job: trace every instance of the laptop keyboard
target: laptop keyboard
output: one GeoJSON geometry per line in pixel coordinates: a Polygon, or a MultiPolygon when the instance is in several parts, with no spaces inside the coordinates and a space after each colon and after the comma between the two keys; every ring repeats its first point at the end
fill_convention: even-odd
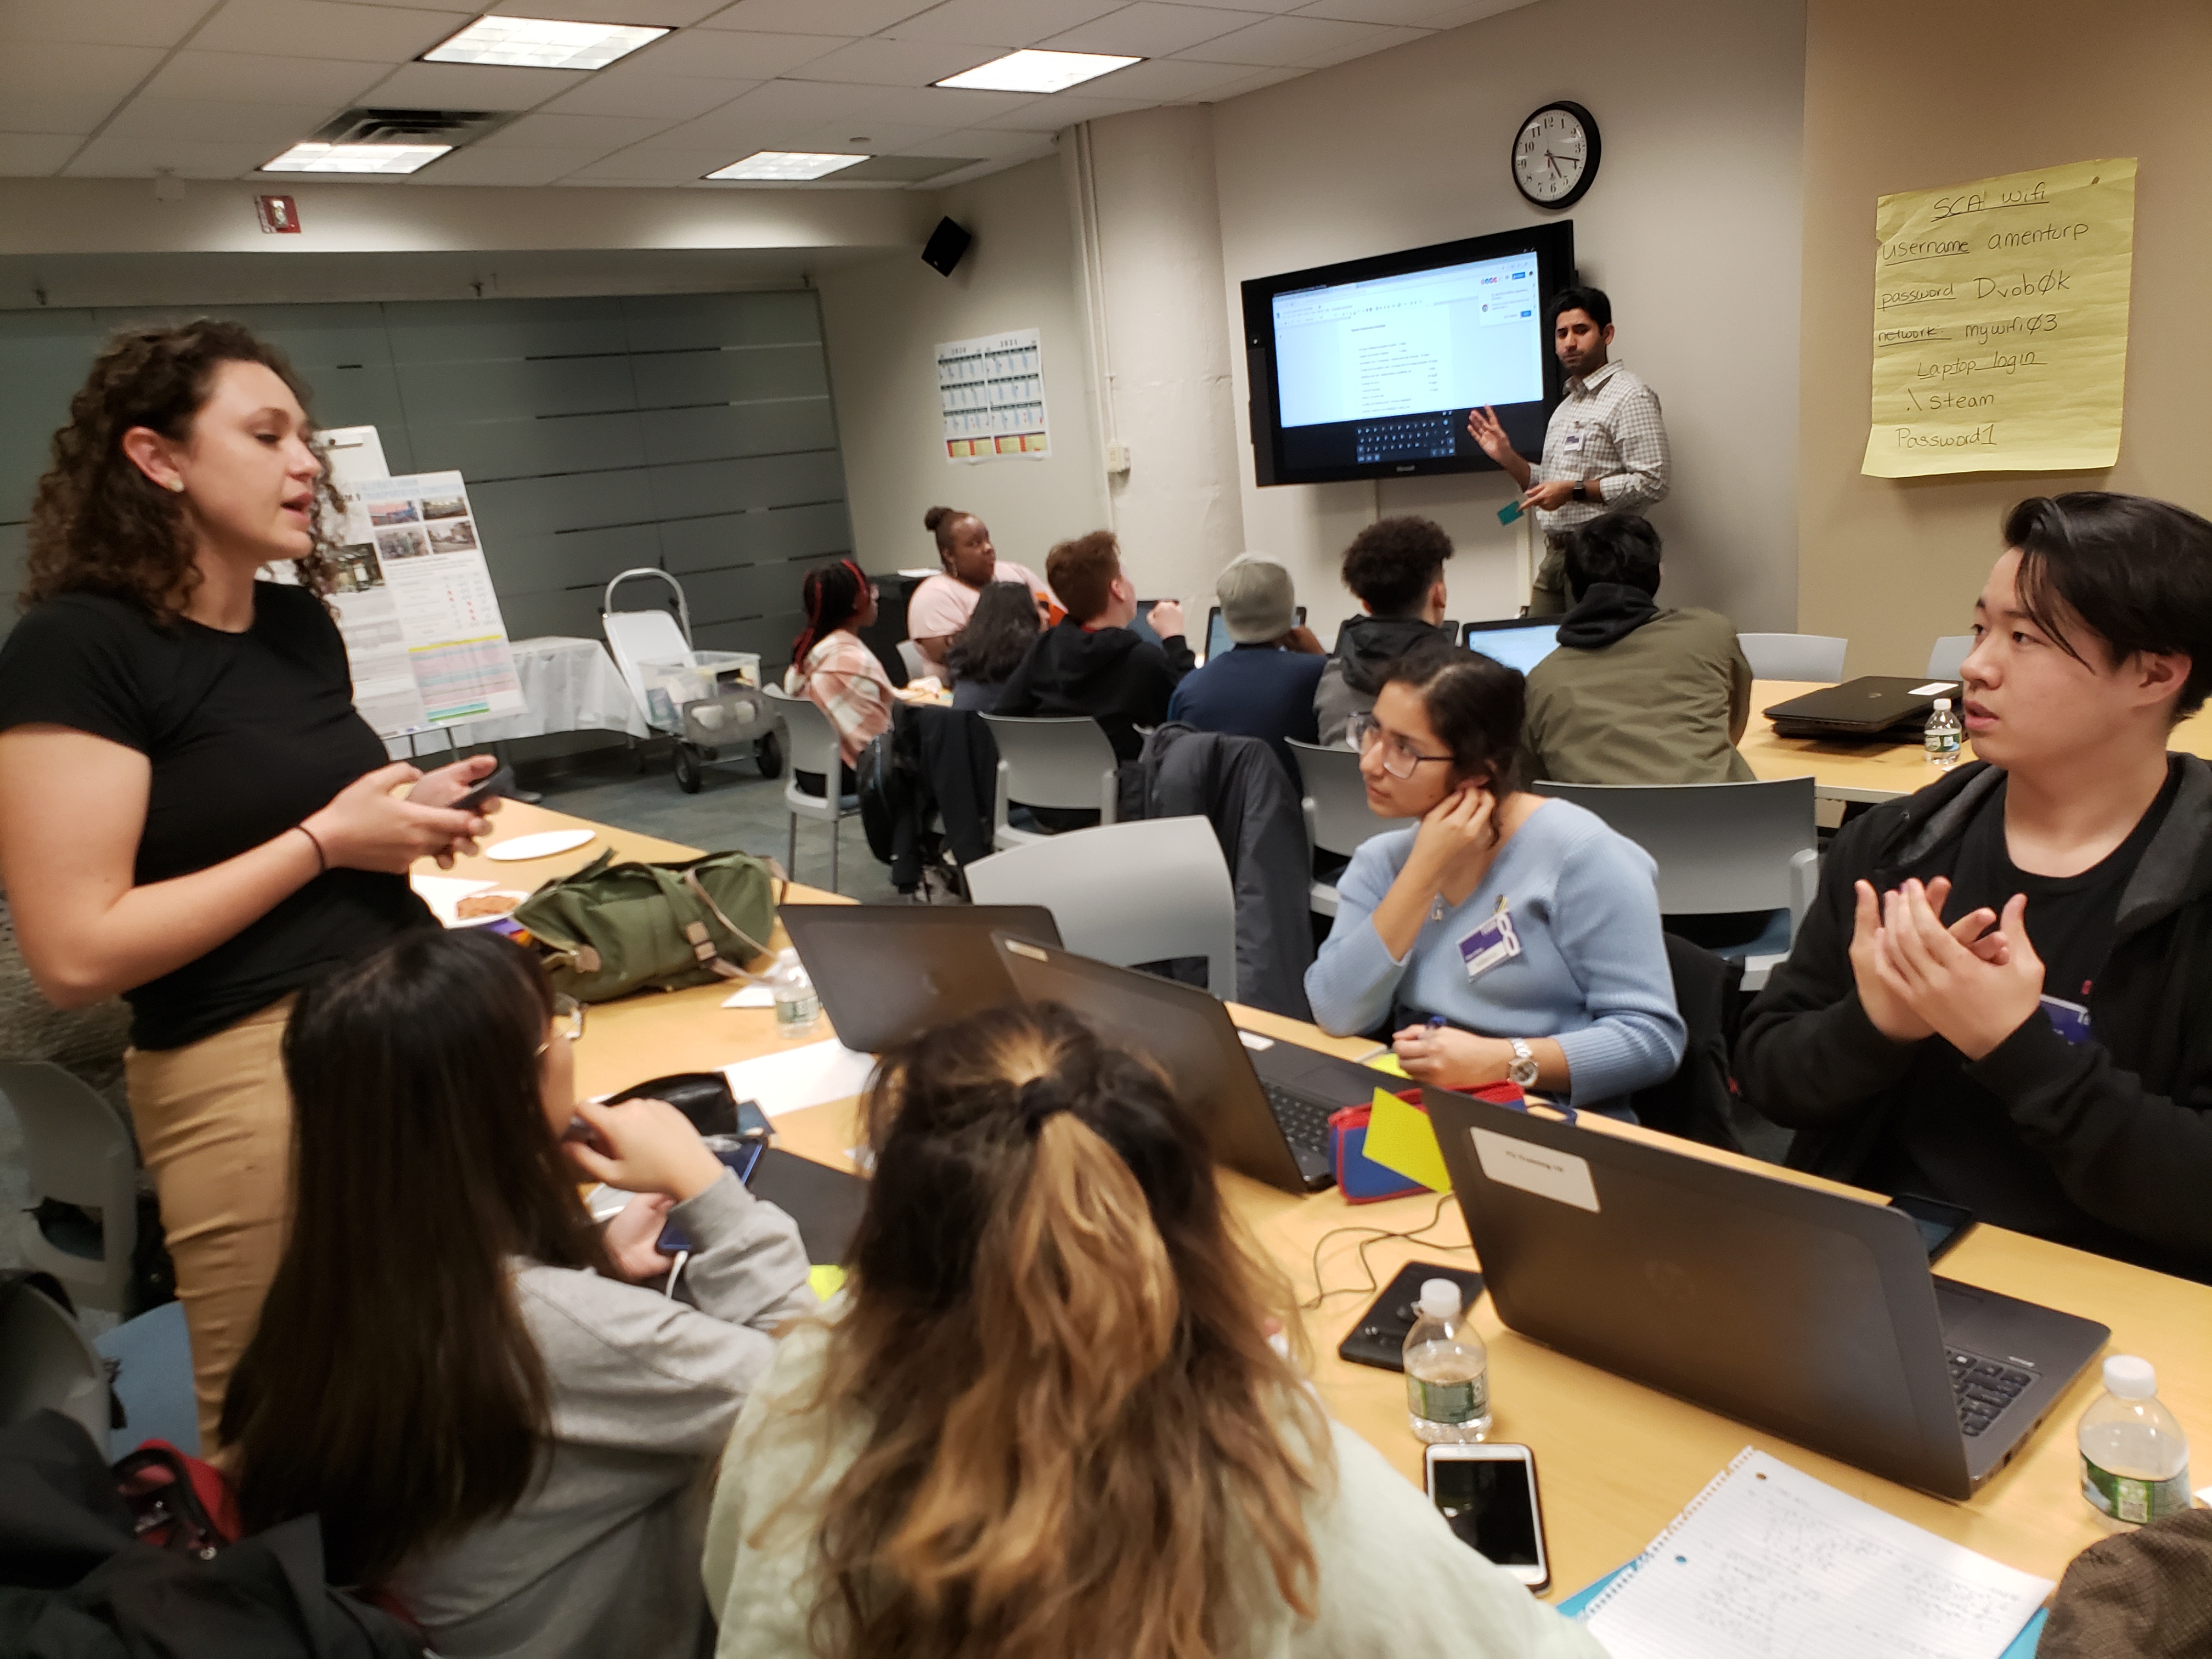
{"type": "Polygon", "coordinates": [[[1270,1107],[1293,1150],[1327,1158],[1329,1152],[1328,1119],[1334,1108],[1325,1103],[1297,1094],[1280,1085],[1263,1080],[1262,1087],[1270,1107]]]}
{"type": "Polygon", "coordinates": [[[1978,1437],[2034,1381],[2031,1372],[1954,1349],[1948,1351],[1952,1385],[1962,1432],[1967,1437],[1978,1437]]]}

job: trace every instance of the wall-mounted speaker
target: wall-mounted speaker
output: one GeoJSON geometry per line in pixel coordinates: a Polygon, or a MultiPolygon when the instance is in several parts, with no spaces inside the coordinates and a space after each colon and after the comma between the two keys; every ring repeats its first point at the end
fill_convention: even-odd
{"type": "Polygon", "coordinates": [[[971,245],[974,239],[970,233],[949,217],[943,217],[934,229],[921,252],[924,262],[944,276],[949,276],[971,245]]]}

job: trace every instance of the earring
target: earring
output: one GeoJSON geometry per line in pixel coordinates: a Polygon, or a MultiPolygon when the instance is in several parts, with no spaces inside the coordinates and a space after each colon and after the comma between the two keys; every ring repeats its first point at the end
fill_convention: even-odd
{"type": "Polygon", "coordinates": [[[166,487],[173,493],[182,493],[185,488],[184,481],[180,478],[173,477],[167,483],[166,487]]]}

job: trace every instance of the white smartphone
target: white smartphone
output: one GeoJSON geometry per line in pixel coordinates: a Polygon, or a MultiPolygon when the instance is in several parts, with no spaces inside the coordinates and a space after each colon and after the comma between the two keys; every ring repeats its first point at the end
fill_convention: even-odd
{"type": "Polygon", "coordinates": [[[1527,1445],[1504,1443],[1431,1444],[1426,1448],[1425,1476],[1428,1496],[1460,1539],[1534,1591],[1547,1587],[1550,1577],[1533,1454],[1527,1445]]]}

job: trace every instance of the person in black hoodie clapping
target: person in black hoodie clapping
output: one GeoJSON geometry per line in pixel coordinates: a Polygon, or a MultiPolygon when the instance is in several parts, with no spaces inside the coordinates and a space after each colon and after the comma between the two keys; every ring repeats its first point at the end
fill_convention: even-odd
{"type": "Polygon", "coordinates": [[[1143,742],[1136,728],[1162,723],[1176,686],[1194,666],[1179,601],[1164,600],[1152,605],[1146,619],[1162,642],[1157,646],[1130,629],[1138,611],[1134,587],[1122,572],[1117,540],[1110,532],[1100,531],[1054,546],[1047,559],[1047,582],[1067,610],[1064,620],[1044,634],[1006,684],[995,713],[1018,716],[1088,716],[1098,720],[1122,763],[1138,759],[1143,742]]]}

